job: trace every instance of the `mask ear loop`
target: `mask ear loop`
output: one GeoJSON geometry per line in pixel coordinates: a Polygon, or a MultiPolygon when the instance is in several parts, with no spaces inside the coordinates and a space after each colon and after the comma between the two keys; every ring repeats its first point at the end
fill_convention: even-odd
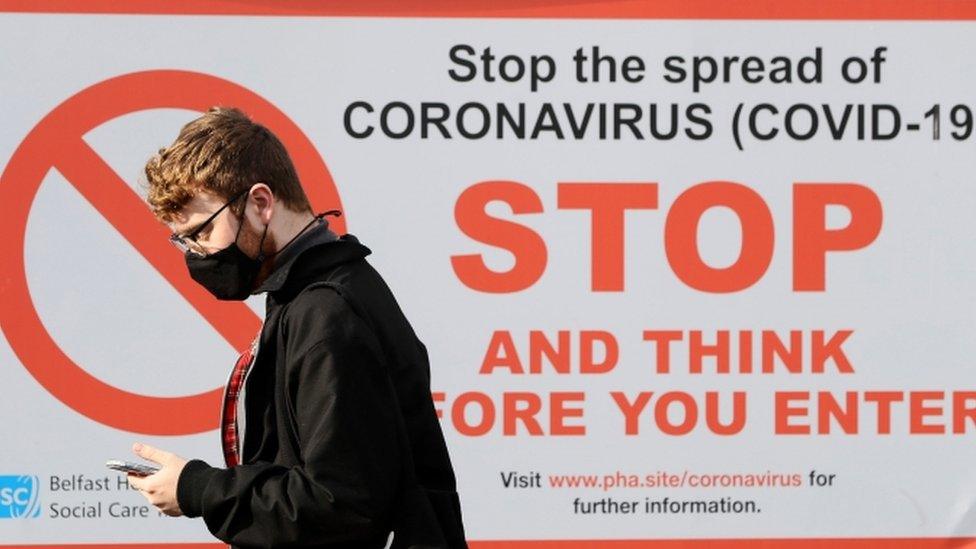
{"type": "Polygon", "coordinates": [[[315,217],[319,220],[320,218],[327,228],[330,226],[329,222],[324,218],[327,216],[333,216],[338,217],[342,215],[341,211],[337,209],[332,209],[334,210],[329,210],[319,214],[315,217]]]}
{"type": "Polygon", "coordinates": [[[236,245],[238,238],[243,226],[245,220],[246,212],[246,202],[245,207],[240,216],[239,221],[239,226],[235,236],[234,244],[236,245]]]}
{"type": "Polygon", "coordinates": [[[262,263],[266,256],[264,254],[263,249],[263,245],[269,224],[266,224],[259,245],[259,252],[256,260],[262,263]]]}
{"type": "MultiPolygon", "coordinates": [[[[263,250],[263,242],[264,242],[268,227],[268,224],[266,224],[261,239],[259,243],[259,252],[256,261],[263,261],[265,257],[263,250]]],[[[242,213],[239,222],[239,226],[236,234],[234,244],[236,245],[240,233],[243,227],[246,216],[246,209],[242,213]]]]}
{"type": "MultiPolygon", "coordinates": [[[[317,221],[324,218],[327,215],[331,215],[338,216],[342,213],[338,210],[328,210],[330,211],[315,215],[311,221],[300,231],[279,249],[266,256],[263,254],[263,250],[259,253],[258,260],[262,260],[266,258],[277,254],[283,250],[302,234],[309,227],[317,221]]],[[[264,239],[264,235],[262,235],[262,244],[264,239]]],[[[267,232],[267,224],[264,231],[267,232]]]]}

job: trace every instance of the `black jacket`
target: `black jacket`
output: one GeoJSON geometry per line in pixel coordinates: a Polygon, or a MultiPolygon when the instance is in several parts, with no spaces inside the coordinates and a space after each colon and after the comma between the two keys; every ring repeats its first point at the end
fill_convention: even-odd
{"type": "Polygon", "coordinates": [[[383,548],[393,529],[393,547],[466,547],[454,472],[431,397],[428,352],[403,314],[388,286],[364,257],[372,252],[349,233],[334,241],[312,245],[276,268],[256,292],[267,291],[266,313],[258,354],[246,378],[245,425],[240,465],[230,468],[212,467],[200,459],[189,460],[178,479],[177,500],[186,517],[202,516],[211,534],[235,547],[276,547],[383,548]]]}

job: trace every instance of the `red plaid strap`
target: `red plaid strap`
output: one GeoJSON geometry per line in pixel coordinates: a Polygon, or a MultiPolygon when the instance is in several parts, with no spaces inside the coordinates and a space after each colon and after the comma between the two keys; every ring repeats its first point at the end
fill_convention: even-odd
{"type": "Polygon", "coordinates": [[[237,400],[246,372],[253,362],[254,352],[260,336],[260,330],[258,334],[246,350],[238,357],[226,389],[223,405],[223,419],[221,427],[221,436],[225,461],[228,468],[239,464],[237,422],[237,400]]]}

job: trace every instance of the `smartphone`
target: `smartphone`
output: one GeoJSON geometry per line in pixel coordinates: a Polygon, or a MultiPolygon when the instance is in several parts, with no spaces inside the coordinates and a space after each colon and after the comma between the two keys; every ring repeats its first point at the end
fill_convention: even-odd
{"type": "Polygon", "coordinates": [[[111,469],[127,473],[132,473],[144,476],[153,474],[159,471],[160,467],[156,465],[145,464],[119,460],[108,460],[105,465],[111,469]]]}

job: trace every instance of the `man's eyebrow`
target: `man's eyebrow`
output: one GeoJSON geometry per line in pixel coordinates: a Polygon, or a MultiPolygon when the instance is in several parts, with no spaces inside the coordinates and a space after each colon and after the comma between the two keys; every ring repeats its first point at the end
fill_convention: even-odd
{"type": "Polygon", "coordinates": [[[182,228],[177,228],[173,231],[177,234],[182,235],[186,235],[194,230],[199,227],[200,223],[202,223],[203,219],[201,219],[193,223],[188,223],[182,228]]]}

